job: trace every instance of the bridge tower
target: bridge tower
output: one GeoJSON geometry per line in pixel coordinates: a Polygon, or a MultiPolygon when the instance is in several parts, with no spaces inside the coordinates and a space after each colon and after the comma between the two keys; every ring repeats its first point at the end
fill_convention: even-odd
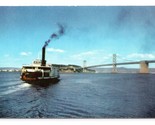
{"type": "Polygon", "coordinates": [[[87,61],[85,59],[83,62],[83,72],[86,72],[86,68],[84,68],[88,65],[86,65],[87,61]]]}
{"type": "Polygon", "coordinates": [[[113,66],[112,73],[117,73],[116,62],[116,58],[117,58],[116,54],[113,54],[113,66]]]}
{"type": "Polygon", "coordinates": [[[149,69],[148,66],[149,68],[149,63],[146,61],[141,61],[140,64],[140,73],[149,73],[149,69]]]}

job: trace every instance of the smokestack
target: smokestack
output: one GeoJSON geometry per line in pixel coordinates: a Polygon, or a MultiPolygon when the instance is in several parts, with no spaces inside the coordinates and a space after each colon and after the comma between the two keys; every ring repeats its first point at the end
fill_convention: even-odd
{"type": "Polygon", "coordinates": [[[45,45],[42,49],[42,59],[41,66],[46,66],[45,53],[45,45]]]}

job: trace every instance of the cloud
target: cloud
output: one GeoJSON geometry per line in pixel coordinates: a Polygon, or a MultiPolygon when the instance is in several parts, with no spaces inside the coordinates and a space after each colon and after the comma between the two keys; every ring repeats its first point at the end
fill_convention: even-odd
{"type": "Polygon", "coordinates": [[[77,54],[73,55],[72,57],[76,59],[81,60],[86,58],[91,57],[97,54],[97,52],[95,51],[86,51],[88,52],[84,52],[77,54]]]}
{"type": "Polygon", "coordinates": [[[48,53],[49,52],[53,52],[64,53],[65,51],[61,49],[49,48],[47,48],[48,53]]]}
{"type": "Polygon", "coordinates": [[[102,50],[91,50],[93,51],[88,51],[77,54],[71,56],[72,60],[74,60],[76,62],[81,62],[82,64],[83,60],[86,60],[89,66],[90,65],[104,64],[111,63],[112,61],[112,54],[107,53],[102,50]]]}
{"type": "Polygon", "coordinates": [[[20,55],[23,56],[28,56],[32,54],[31,52],[21,52],[20,55]]]}
{"type": "Polygon", "coordinates": [[[130,54],[126,57],[129,59],[133,59],[142,60],[146,59],[144,60],[155,59],[155,55],[151,54],[146,54],[136,53],[131,53],[133,54],[130,54]]]}

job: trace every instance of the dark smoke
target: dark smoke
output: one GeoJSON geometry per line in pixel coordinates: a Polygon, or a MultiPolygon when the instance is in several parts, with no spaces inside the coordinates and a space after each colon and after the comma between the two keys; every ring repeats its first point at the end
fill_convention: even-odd
{"type": "Polygon", "coordinates": [[[144,36],[141,48],[140,49],[141,52],[148,53],[153,52],[151,51],[155,52],[155,48],[154,44],[155,42],[155,27],[154,20],[153,22],[150,18],[150,20],[146,20],[146,22],[144,24],[145,31],[143,36],[144,36]]]}
{"type": "Polygon", "coordinates": [[[65,31],[63,26],[60,24],[58,24],[59,29],[58,32],[59,33],[53,33],[47,41],[45,41],[44,47],[48,46],[48,45],[52,39],[57,38],[58,38],[63,35],[65,31]]]}
{"type": "Polygon", "coordinates": [[[119,11],[117,15],[116,20],[114,20],[113,24],[115,28],[116,32],[118,30],[122,30],[123,27],[123,30],[126,26],[127,27],[131,22],[130,23],[132,15],[132,10],[131,9],[127,7],[128,8],[123,8],[119,11]]]}
{"type": "Polygon", "coordinates": [[[57,34],[53,33],[51,36],[51,38],[56,38],[57,36],[57,34]]]}
{"type": "Polygon", "coordinates": [[[58,24],[59,28],[60,28],[59,33],[61,35],[65,34],[64,33],[64,27],[62,25],[58,24]]]}
{"type": "Polygon", "coordinates": [[[127,20],[128,22],[131,15],[131,10],[127,8],[128,9],[125,8],[123,9],[122,9],[118,15],[117,20],[117,21],[121,26],[123,22],[123,25],[125,22],[126,24],[127,20]]]}

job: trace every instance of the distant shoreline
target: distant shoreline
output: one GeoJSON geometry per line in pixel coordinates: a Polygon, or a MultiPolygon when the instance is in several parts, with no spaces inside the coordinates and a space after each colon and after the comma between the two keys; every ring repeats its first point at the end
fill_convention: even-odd
{"type": "MultiPolygon", "coordinates": [[[[139,68],[130,68],[118,67],[117,70],[118,72],[116,73],[139,73],[139,68]]],[[[21,68],[11,67],[0,67],[0,72],[21,72],[21,68]]],[[[107,74],[112,73],[112,68],[91,68],[96,71],[92,73],[109,73],[107,74]]],[[[64,70],[60,69],[60,73],[66,73],[64,74],[73,73],[84,73],[82,71],[80,72],[75,72],[69,69],[64,70]]],[[[155,68],[150,68],[149,70],[150,72],[148,73],[155,73],[155,68]]],[[[89,73],[91,72],[86,72],[89,73]]]]}

